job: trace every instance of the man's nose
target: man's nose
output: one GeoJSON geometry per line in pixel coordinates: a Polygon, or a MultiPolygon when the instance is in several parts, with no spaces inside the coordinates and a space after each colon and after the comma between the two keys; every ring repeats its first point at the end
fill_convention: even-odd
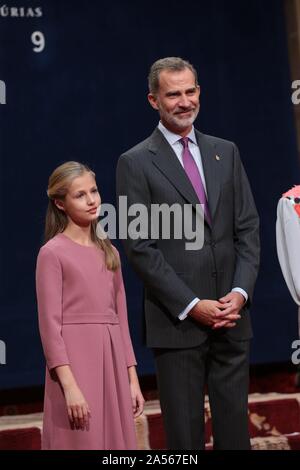
{"type": "Polygon", "coordinates": [[[185,108],[190,106],[190,103],[188,97],[186,95],[182,95],[180,98],[179,103],[178,102],[179,106],[180,106],[185,108]]]}

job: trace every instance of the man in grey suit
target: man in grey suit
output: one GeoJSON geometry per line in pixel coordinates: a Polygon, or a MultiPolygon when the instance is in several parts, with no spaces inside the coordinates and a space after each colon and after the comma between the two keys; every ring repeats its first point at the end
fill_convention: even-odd
{"type": "MultiPolygon", "coordinates": [[[[207,382],[212,417],[214,449],[250,449],[247,409],[248,397],[249,341],[252,335],[249,311],[259,264],[259,221],[248,180],[235,143],[200,133],[192,125],[198,113],[200,91],[196,71],[190,63],[180,58],[169,57],[157,61],[152,65],[149,76],[149,101],[152,107],[159,112],[160,122],[151,136],[123,154],[118,161],[117,174],[117,196],[127,196],[128,207],[139,202],[149,210],[153,204],[179,205],[183,208],[187,203],[193,207],[192,215],[194,225],[197,217],[196,205],[202,204],[204,221],[204,243],[200,250],[186,250],[186,237],[152,238],[150,227],[148,236],[130,237],[124,240],[125,251],[131,264],[144,284],[144,303],[147,345],[153,349],[157,373],[160,399],[169,449],[204,449],[204,395],[207,382]]],[[[178,228],[174,216],[171,234],[178,228]]]]}

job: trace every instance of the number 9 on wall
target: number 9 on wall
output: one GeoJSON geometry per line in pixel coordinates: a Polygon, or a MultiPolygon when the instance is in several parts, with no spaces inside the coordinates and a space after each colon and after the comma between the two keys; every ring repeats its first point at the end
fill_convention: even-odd
{"type": "Polygon", "coordinates": [[[36,47],[33,47],[33,51],[37,53],[40,52],[42,52],[45,47],[45,38],[42,32],[38,31],[36,31],[31,34],[31,40],[33,44],[36,47]]]}

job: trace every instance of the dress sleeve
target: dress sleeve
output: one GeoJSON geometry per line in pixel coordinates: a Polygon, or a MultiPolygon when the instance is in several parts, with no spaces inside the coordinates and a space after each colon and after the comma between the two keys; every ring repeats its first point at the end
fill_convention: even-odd
{"type": "Polygon", "coordinates": [[[62,270],[60,262],[54,252],[44,245],[40,251],[37,259],[36,274],[36,288],[38,308],[39,327],[44,353],[49,370],[61,365],[69,364],[69,360],[63,338],[61,333],[62,327],[62,270]]]}
{"type": "Polygon", "coordinates": [[[128,321],[126,300],[126,296],[125,291],[122,274],[121,265],[114,274],[115,280],[115,287],[116,303],[117,313],[119,317],[119,320],[125,351],[127,367],[137,364],[134,353],[130,336],[128,321]]]}

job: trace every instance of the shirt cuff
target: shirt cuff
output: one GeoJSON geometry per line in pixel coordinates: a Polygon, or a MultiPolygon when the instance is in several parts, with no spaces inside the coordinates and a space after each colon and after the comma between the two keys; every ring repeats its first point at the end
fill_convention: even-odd
{"type": "Polygon", "coordinates": [[[233,292],[237,292],[241,294],[242,294],[245,299],[245,304],[248,300],[248,295],[242,288],[236,287],[237,288],[233,288],[232,291],[233,292]]]}
{"type": "Polygon", "coordinates": [[[178,319],[180,320],[184,320],[188,315],[188,314],[193,307],[200,301],[199,298],[196,298],[192,300],[184,310],[184,311],[179,314],[178,319]]]}

